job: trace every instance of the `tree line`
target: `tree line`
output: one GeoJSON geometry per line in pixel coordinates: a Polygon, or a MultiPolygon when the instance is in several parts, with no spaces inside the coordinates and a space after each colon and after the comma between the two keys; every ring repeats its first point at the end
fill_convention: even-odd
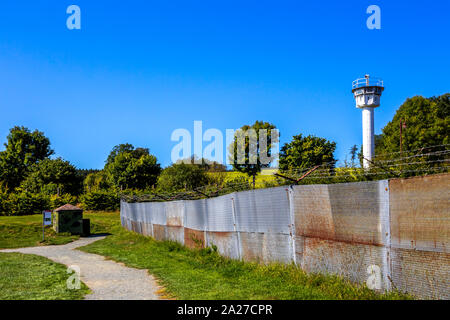
{"type": "MultiPolygon", "coordinates": [[[[103,169],[99,170],[78,169],[68,161],[61,158],[52,158],[53,152],[49,138],[42,132],[37,130],[31,131],[25,127],[17,126],[11,129],[6,139],[5,148],[0,154],[0,215],[17,215],[39,213],[44,209],[55,208],[65,203],[80,204],[86,209],[95,210],[116,210],[119,205],[119,193],[148,192],[176,192],[184,190],[191,190],[208,185],[234,188],[238,190],[250,189],[252,185],[245,178],[225,179],[224,175],[218,173],[226,171],[226,166],[202,158],[199,164],[181,162],[162,168],[156,156],[152,154],[148,148],[134,146],[130,144],[119,144],[113,148],[106,159],[103,169]]],[[[376,154],[397,152],[401,149],[408,150],[449,143],[450,93],[437,97],[426,98],[418,96],[406,100],[400,107],[393,118],[376,138],[376,154]],[[398,134],[401,125],[402,135],[398,134]]],[[[281,172],[298,171],[327,163],[331,171],[334,167],[336,143],[323,138],[299,133],[281,147],[278,166],[281,172]]],[[[270,167],[270,163],[261,163],[259,156],[261,150],[257,139],[257,161],[250,164],[247,158],[245,163],[239,163],[236,157],[230,159],[234,171],[242,172],[253,178],[253,188],[256,175],[264,168],[270,167]]],[[[258,133],[260,128],[267,130],[267,147],[272,141],[271,130],[276,129],[275,124],[257,120],[254,124],[241,126],[243,133],[253,128],[258,133]]],[[[350,160],[345,159],[344,167],[353,168],[360,166],[362,148],[355,144],[349,151],[350,160]]],[[[245,155],[249,154],[249,138],[245,142],[245,155]]],[[[236,139],[228,148],[232,151],[237,148],[236,139]]]]}

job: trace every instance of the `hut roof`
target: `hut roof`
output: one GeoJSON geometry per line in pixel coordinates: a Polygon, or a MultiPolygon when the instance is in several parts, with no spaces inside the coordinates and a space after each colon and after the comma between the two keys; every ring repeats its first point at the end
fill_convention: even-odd
{"type": "Polygon", "coordinates": [[[82,211],[82,209],[76,206],[70,204],[66,204],[54,210],[57,212],[62,211],[82,211]]]}

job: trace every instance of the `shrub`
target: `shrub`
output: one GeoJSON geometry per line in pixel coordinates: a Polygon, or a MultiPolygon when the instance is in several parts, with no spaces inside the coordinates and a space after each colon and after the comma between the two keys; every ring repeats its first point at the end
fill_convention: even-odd
{"type": "Polygon", "coordinates": [[[58,195],[54,195],[50,196],[50,203],[51,209],[55,209],[63,205],[68,203],[74,205],[78,204],[77,203],[77,197],[69,194],[63,194],[59,196],[58,195]]]}
{"type": "Polygon", "coordinates": [[[0,190],[0,216],[7,215],[9,215],[10,214],[8,196],[8,194],[5,189],[4,191],[1,187],[0,190]]]}
{"type": "Polygon", "coordinates": [[[13,216],[23,215],[40,214],[42,211],[50,208],[50,200],[49,196],[40,193],[34,194],[26,191],[22,191],[18,193],[10,193],[6,202],[6,207],[7,211],[5,215],[15,215],[13,216]]]}
{"type": "Polygon", "coordinates": [[[31,192],[37,193],[41,192],[50,195],[58,193],[68,193],[77,195],[81,193],[82,189],[82,180],[74,166],[68,162],[60,158],[56,159],[45,159],[32,166],[30,174],[26,178],[21,184],[21,189],[27,190],[31,192]]]}
{"type": "Polygon", "coordinates": [[[98,210],[98,211],[102,210],[111,211],[118,210],[120,203],[120,199],[117,193],[110,191],[98,191],[94,192],[90,192],[85,194],[81,197],[81,202],[83,209],[88,210],[98,210]]]}
{"type": "Polygon", "coordinates": [[[172,192],[182,190],[190,190],[210,184],[210,179],[204,170],[197,165],[180,163],[181,164],[174,164],[164,169],[159,177],[158,183],[158,187],[161,191],[172,192]]]}
{"type": "Polygon", "coordinates": [[[250,190],[251,186],[247,178],[243,176],[238,176],[234,178],[225,182],[224,184],[224,188],[228,190],[237,191],[241,191],[250,190]]]}

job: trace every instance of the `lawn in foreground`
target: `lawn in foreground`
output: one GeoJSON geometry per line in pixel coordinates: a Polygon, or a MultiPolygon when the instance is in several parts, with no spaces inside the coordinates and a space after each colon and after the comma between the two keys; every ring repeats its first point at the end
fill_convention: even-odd
{"type": "Polygon", "coordinates": [[[124,230],[118,223],[111,226],[110,231],[112,235],[103,240],[98,241],[80,249],[87,252],[103,255],[113,260],[125,263],[127,266],[146,269],[159,279],[160,283],[165,289],[166,296],[181,299],[406,299],[411,297],[395,292],[384,294],[379,294],[363,286],[357,286],[337,276],[327,276],[316,274],[307,274],[294,265],[283,265],[279,264],[263,265],[233,260],[222,257],[212,248],[191,250],[177,243],[169,241],[160,241],[124,230]]]}
{"type": "Polygon", "coordinates": [[[71,290],[67,288],[67,280],[70,275],[66,271],[67,267],[40,256],[27,254],[15,253],[0,253],[0,300],[76,300],[83,299],[84,296],[89,293],[89,289],[81,282],[81,289],[77,290],[71,290]]]}

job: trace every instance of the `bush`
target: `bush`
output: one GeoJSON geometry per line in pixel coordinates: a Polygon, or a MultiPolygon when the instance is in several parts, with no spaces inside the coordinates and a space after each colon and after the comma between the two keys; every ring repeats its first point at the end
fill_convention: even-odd
{"type": "Polygon", "coordinates": [[[23,215],[40,214],[44,210],[50,209],[50,200],[49,196],[40,193],[34,194],[26,191],[22,191],[19,193],[13,193],[9,194],[5,204],[3,206],[6,210],[4,215],[12,215],[16,216],[23,215]]]}
{"type": "Polygon", "coordinates": [[[120,205],[120,199],[117,193],[110,191],[97,191],[95,192],[91,192],[84,194],[81,198],[81,202],[83,209],[88,210],[101,211],[99,210],[113,211],[118,210],[120,205]]]}
{"type": "Polygon", "coordinates": [[[10,214],[9,211],[8,193],[4,190],[1,187],[0,189],[0,216],[8,215],[10,214]]]}
{"type": "Polygon", "coordinates": [[[238,176],[233,179],[229,180],[224,183],[224,189],[235,191],[241,191],[250,190],[251,186],[247,178],[243,176],[238,176]]]}
{"type": "Polygon", "coordinates": [[[63,205],[68,204],[76,205],[77,203],[77,197],[69,194],[63,194],[59,196],[58,195],[54,195],[50,196],[50,205],[52,210],[57,208],[63,205]]]}
{"type": "Polygon", "coordinates": [[[162,191],[169,192],[184,190],[190,190],[210,184],[210,179],[204,170],[197,165],[180,163],[181,164],[174,164],[164,169],[159,177],[158,184],[158,189],[162,191]]]}

